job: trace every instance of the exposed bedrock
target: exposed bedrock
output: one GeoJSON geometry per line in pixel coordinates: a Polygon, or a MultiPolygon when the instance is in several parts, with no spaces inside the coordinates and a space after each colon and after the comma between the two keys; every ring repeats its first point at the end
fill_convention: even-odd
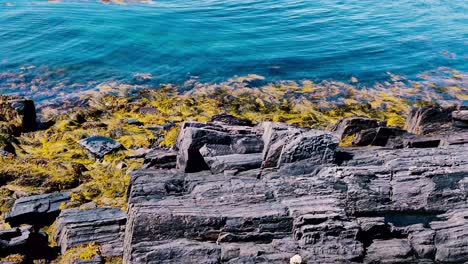
{"type": "MultiPolygon", "coordinates": [[[[462,263],[468,262],[468,134],[463,124],[466,120],[465,109],[424,108],[413,111],[406,124],[409,131],[387,126],[376,120],[359,117],[346,119],[337,124],[333,132],[298,127],[282,123],[264,122],[254,126],[246,120],[223,114],[216,116],[208,123],[190,122],[183,123],[174,149],[145,149],[135,153],[135,157],[146,157],[143,168],[132,173],[127,193],[128,205],[127,212],[111,208],[67,209],[60,212],[60,204],[71,199],[67,193],[34,196],[18,199],[5,220],[12,225],[30,224],[35,228],[49,224],[58,216],[54,225],[56,243],[62,252],[79,245],[95,244],[100,246],[100,256],[82,263],[101,263],[104,257],[123,256],[124,263],[331,263],[462,263]],[[339,140],[353,135],[355,147],[338,147],[339,140]]],[[[29,229],[22,227],[0,234],[1,246],[14,247],[17,239],[23,241],[29,229]]]]}
{"type": "MultiPolygon", "coordinates": [[[[453,125],[454,119],[449,120],[443,135],[432,133],[430,137],[394,130],[385,143],[386,147],[337,147],[339,134],[268,122],[255,126],[239,125],[229,116],[229,123],[223,123],[223,119],[206,123],[187,122],[182,126],[176,147],[177,168],[161,169],[155,167],[134,172],[130,181],[124,249],[124,263],[286,263],[298,261],[298,254],[302,263],[463,263],[468,261],[468,201],[468,160],[465,156],[468,146],[465,142],[466,131],[453,125]],[[441,144],[455,139],[456,144],[441,144]]],[[[369,129],[389,130],[374,120],[366,120],[356,129],[350,129],[352,135],[369,129]]]]}
{"type": "Polygon", "coordinates": [[[103,256],[122,256],[122,245],[125,228],[126,216],[124,212],[119,209],[109,208],[97,208],[88,210],[72,209],[63,210],[60,214],[55,225],[56,232],[54,238],[63,253],[68,249],[78,245],[86,245],[93,242],[101,247],[100,252],[103,256]]]}

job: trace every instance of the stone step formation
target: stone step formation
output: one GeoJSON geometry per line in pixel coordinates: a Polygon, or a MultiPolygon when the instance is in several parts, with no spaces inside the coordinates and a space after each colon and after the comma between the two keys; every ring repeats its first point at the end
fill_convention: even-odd
{"type": "MultiPolygon", "coordinates": [[[[19,225],[26,215],[34,215],[44,225],[57,215],[55,238],[62,252],[76,245],[94,242],[101,246],[100,256],[78,263],[100,263],[105,256],[122,256],[124,263],[397,263],[464,263],[468,261],[468,160],[465,156],[468,150],[467,109],[421,108],[413,111],[409,116],[404,130],[387,126],[377,120],[361,117],[344,118],[328,131],[297,127],[281,123],[264,122],[254,126],[250,121],[223,114],[217,115],[208,123],[190,122],[183,123],[176,143],[172,150],[154,149],[145,151],[146,158],[143,168],[132,173],[127,194],[128,208],[126,212],[110,208],[97,208],[85,210],[69,209],[60,211],[56,203],[70,198],[66,193],[17,200],[6,221],[19,225]],[[353,137],[353,147],[339,147],[340,138],[353,137]]],[[[15,241],[31,242],[31,228],[22,227],[0,234],[0,244],[5,247],[16,247],[15,241]]]]}

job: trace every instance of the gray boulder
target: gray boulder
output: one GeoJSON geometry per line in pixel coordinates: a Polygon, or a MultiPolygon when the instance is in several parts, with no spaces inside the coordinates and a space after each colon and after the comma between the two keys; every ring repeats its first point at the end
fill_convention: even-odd
{"type": "Polygon", "coordinates": [[[50,225],[60,213],[60,206],[61,204],[70,200],[70,196],[68,192],[61,193],[57,193],[37,195],[19,198],[15,202],[11,211],[6,214],[5,219],[6,222],[13,226],[18,226],[22,224],[28,224],[36,226],[41,226],[50,225]]]}
{"type": "Polygon", "coordinates": [[[122,148],[122,145],[114,140],[113,139],[101,136],[92,136],[78,141],[78,143],[82,146],[88,151],[98,158],[101,159],[106,155],[122,148]]]}

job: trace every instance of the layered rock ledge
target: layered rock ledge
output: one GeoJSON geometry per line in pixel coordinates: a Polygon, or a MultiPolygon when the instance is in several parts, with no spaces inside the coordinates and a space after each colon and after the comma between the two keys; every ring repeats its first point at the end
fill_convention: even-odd
{"type": "MultiPolygon", "coordinates": [[[[271,122],[254,123],[226,114],[216,115],[207,123],[189,121],[182,124],[175,144],[171,149],[145,148],[126,158],[144,158],[143,166],[132,173],[127,191],[127,211],[117,208],[98,208],[96,203],[80,204],[74,191],[27,196],[17,199],[4,220],[13,227],[0,233],[0,257],[18,253],[32,259],[51,259],[80,247],[92,249],[87,257],[72,263],[104,263],[113,258],[122,263],[295,263],[468,263],[468,158],[467,108],[419,108],[411,112],[404,128],[392,127],[376,119],[356,116],[344,118],[328,131],[271,122]],[[49,239],[55,240],[56,248],[49,246],[43,228],[49,226],[49,239]],[[65,210],[67,202],[80,207],[65,210]]],[[[99,137],[88,137],[84,147],[101,162],[102,156],[121,147],[118,142],[99,137]]]]}
{"type": "MultiPolygon", "coordinates": [[[[293,256],[299,255],[302,263],[462,263],[468,261],[468,232],[467,201],[468,187],[467,133],[460,125],[460,119],[440,119],[431,125],[431,134],[414,134],[368,120],[342,121],[330,132],[295,127],[279,123],[263,123],[257,126],[215,120],[207,123],[188,122],[182,125],[174,152],[167,152],[171,159],[160,158],[156,165],[154,152],[150,157],[153,165],[133,173],[128,193],[128,209],[124,245],[124,263],[288,263],[293,256]],[[338,147],[339,138],[355,134],[355,139],[368,128],[380,130],[378,146],[338,147]],[[433,127],[444,126],[443,133],[434,132],[433,127]]],[[[428,119],[419,117],[415,120],[414,113],[407,122],[412,129],[424,130],[428,119]]],[[[166,157],[164,153],[158,152],[159,157],[166,157]]]]}

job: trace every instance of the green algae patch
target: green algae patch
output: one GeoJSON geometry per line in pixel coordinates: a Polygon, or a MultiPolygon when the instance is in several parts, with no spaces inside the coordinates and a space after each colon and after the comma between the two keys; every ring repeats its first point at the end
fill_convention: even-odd
{"type": "Polygon", "coordinates": [[[93,243],[89,243],[89,244],[77,246],[67,250],[67,251],[56,260],[55,259],[54,263],[59,264],[65,264],[74,263],[75,261],[82,260],[92,260],[94,257],[99,256],[100,251],[99,246],[93,243]]]}

